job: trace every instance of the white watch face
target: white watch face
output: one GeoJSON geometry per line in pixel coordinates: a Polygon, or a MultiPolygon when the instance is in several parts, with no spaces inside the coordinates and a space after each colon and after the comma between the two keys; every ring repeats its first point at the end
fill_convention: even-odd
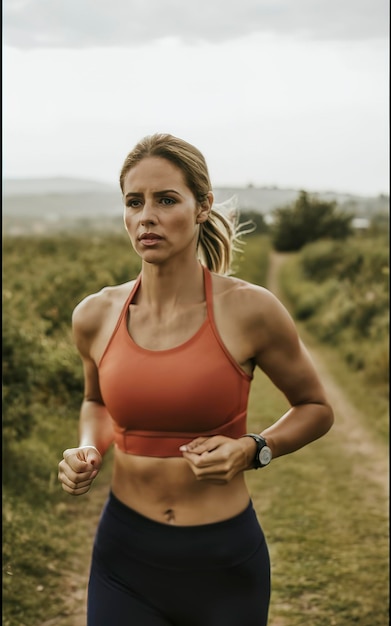
{"type": "Polygon", "coordinates": [[[260,462],[263,466],[269,464],[272,459],[272,454],[270,449],[268,446],[264,446],[261,450],[259,454],[259,460],[260,462]]]}

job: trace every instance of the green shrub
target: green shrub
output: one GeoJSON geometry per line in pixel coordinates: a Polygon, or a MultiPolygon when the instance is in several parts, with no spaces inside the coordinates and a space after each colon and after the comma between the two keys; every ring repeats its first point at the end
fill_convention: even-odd
{"type": "Polygon", "coordinates": [[[273,245],[277,251],[297,251],[307,244],[320,239],[329,238],[339,240],[344,240],[352,233],[351,222],[353,215],[340,211],[336,202],[327,202],[311,196],[306,191],[301,191],[298,198],[290,205],[274,210],[274,220],[271,230],[273,245]]]}
{"type": "Polygon", "coordinates": [[[389,311],[388,268],[388,242],[384,236],[361,238],[351,237],[343,243],[336,241],[324,240],[306,245],[284,268],[283,277],[283,287],[291,303],[293,314],[297,319],[305,320],[307,328],[320,340],[336,347],[353,370],[362,372],[368,383],[387,384],[389,370],[388,353],[389,311]]]}
{"type": "Polygon", "coordinates": [[[265,235],[254,235],[244,239],[245,243],[243,253],[236,256],[233,263],[234,275],[252,283],[265,286],[267,281],[267,273],[269,265],[270,243],[270,238],[265,235]]]}

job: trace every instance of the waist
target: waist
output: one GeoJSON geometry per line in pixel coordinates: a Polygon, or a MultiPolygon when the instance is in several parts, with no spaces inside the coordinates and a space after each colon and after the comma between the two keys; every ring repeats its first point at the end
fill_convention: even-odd
{"type": "Polygon", "coordinates": [[[227,484],[217,484],[210,481],[200,481],[196,479],[187,461],[182,458],[159,458],[131,455],[116,450],[115,454],[111,488],[116,497],[125,505],[153,520],[174,525],[196,525],[204,523],[212,523],[235,515],[242,510],[248,502],[249,496],[243,473],[239,473],[227,484]]]}
{"type": "MultiPolygon", "coordinates": [[[[153,531],[160,531],[162,523],[144,515],[126,504],[116,496],[111,488],[108,498],[108,504],[113,510],[117,516],[125,520],[128,527],[139,528],[144,531],[146,527],[153,531]]],[[[213,527],[218,531],[228,528],[235,530],[240,527],[243,521],[256,516],[252,500],[248,494],[245,499],[244,504],[235,514],[224,518],[217,522],[205,522],[196,525],[199,529],[213,527]]],[[[191,529],[190,525],[176,526],[184,529],[184,535],[188,534],[187,529],[191,529]]],[[[163,524],[165,528],[167,525],[172,529],[172,525],[163,524]]]]}
{"type": "Polygon", "coordinates": [[[244,562],[254,554],[265,541],[264,536],[251,501],[248,497],[242,508],[235,514],[223,520],[209,523],[204,521],[194,525],[183,526],[164,524],[154,520],[125,505],[111,492],[104,508],[95,541],[95,552],[108,570],[123,571],[121,578],[126,579],[134,564],[139,568],[147,564],[160,569],[163,575],[171,570],[180,570],[185,577],[199,570],[202,577],[209,570],[219,570],[232,567],[244,562]]]}

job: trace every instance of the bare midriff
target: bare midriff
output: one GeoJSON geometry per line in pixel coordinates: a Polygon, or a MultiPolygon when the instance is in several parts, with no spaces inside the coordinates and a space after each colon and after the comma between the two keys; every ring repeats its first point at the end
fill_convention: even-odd
{"type": "Polygon", "coordinates": [[[126,505],[144,516],[159,522],[181,526],[198,525],[219,522],[235,516],[242,512],[249,503],[249,495],[243,473],[239,474],[226,484],[197,480],[186,460],[180,457],[171,458],[144,457],[127,454],[116,448],[115,452],[112,482],[112,490],[115,496],[126,505]]]}

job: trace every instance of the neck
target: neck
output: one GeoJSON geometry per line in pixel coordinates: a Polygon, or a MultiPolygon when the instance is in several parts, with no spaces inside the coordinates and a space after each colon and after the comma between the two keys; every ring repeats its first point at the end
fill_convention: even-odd
{"type": "Polygon", "coordinates": [[[203,270],[201,263],[196,258],[190,262],[182,264],[178,267],[178,263],[170,266],[164,265],[156,265],[143,263],[141,273],[141,297],[146,300],[151,307],[159,308],[165,306],[174,306],[177,304],[184,304],[204,299],[204,293],[203,270]]]}

